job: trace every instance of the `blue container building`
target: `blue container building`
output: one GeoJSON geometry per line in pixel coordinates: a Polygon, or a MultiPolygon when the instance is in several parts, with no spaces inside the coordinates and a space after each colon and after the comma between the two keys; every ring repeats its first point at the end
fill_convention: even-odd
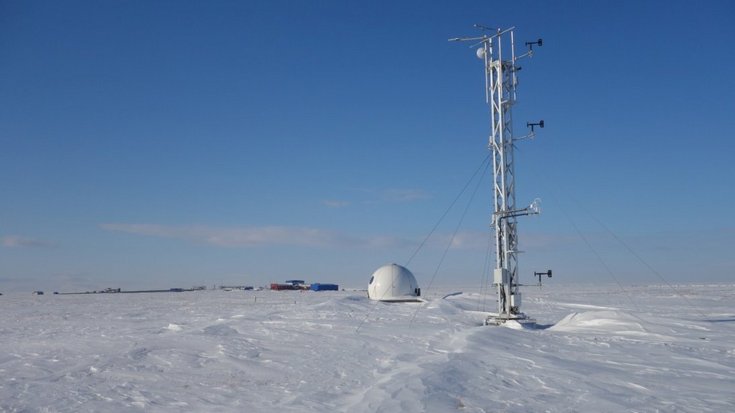
{"type": "Polygon", "coordinates": [[[336,284],[330,284],[315,283],[311,284],[311,290],[314,291],[338,291],[338,285],[336,284]]]}

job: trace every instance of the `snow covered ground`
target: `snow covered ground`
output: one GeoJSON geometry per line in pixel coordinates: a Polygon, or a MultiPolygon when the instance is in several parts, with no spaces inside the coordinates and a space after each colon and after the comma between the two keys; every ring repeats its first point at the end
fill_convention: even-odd
{"type": "Polygon", "coordinates": [[[212,291],[148,294],[53,295],[8,294],[0,297],[0,411],[86,411],[321,412],[499,412],[622,412],[735,412],[735,285],[677,285],[678,295],[667,286],[625,287],[560,286],[524,289],[524,311],[538,320],[537,329],[481,326],[483,301],[490,311],[496,304],[467,288],[463,294],[441,299],[451,289],[430,291],[427,304],[390,304],[371,302],[360,292],[328,292],[212,291]]]}

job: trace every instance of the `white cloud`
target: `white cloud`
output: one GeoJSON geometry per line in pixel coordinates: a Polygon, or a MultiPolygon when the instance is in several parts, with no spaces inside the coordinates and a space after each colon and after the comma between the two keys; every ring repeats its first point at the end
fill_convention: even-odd
{"type": "Polygon", "coordinates": [[[381,196],[384,201],[393,202],[411,202],[421,200],[429,199],[430,195],[426,191],[419,189],[389,189],[382,191],[381,196]]]}
{"type": "Polygon", "coordinates": [[[322,201],[322,204],[330,208],[342,208],[350,205],[350,201],[338,200],[326,200],[322,201]]]}
{"type": "MultiPolygon", "coordinates": [[[[198,225],[178,225],[106,223],[99,226],[105,230],[154,237],[177,239],[225,247],[249,247],[283,245],[314,247],[350,247],[387,248],[415,248],[419,243],[419,238],[405,238],[392,235],[378,235],[364,236],[348,234],[343,232],[317,228],[276,226],[252,227],[217,227],[198,225]]],[[[489,242],[493,242],[491,232],[477,231],[459,231],[451,242],[451,249],[456,250],[487,250],[489,242]]],[[[524,239],[524,247],[541,248],[553,243],[559,239],[536,234],[527,234],[524,239]]],[[[449,233],[436,233],[425,246],[431,249],[444,249],[452,236],[449,233]]]]}
{"type": "MultiPolygon", "coordinates": [[[[455,249],[474,249],[483,250],[488,248],[489,243],[493,243],[492,234],[490,231],[486,232],[474,231],[465,231],[463,232],[458,232],[452,240],[452,244],[451,247],[455,249]]],[[[445,237],[448,238],[449,234],[445,237]]]]}
{"type": "MultiPolygon", "coordinates": [[[[179,225],[106,223],[99,226],[105,230],[154,237],[178,239],[225,247],[249,247],[283,245],[314,247],[358,247],[381,248],[414,248],[419,244],[418,238],[411,239],[388,235],[357,236],[338,231],[306,227],[269,226],[259,227],[217,227],[198,225],[179,225]]],[[[491,232],[475,231],[459,231],[451,241],[451,249],[456,250],[486,250],[489,242],[493,242],[491,232]]],[[[526,248],[542,248],[558,243],[560,238],[536,234],[527,234],[522,241],[526,248]]],[[[426,246],[432,249],[444,249],[452,236],[448,233],[439,233],[433,235],[426,246]]]]}
{"type": "Polygon", "coordinates": [[[314,247],[364,246],[381,247],[388,247],[407,244],[407,241],[392,237],[359,237],[335,231],[304,227],[291,227],[277,226],[222,228],[206,226],[173,226],[153,224],[134,224],[106,223],[100,225],[101,229],[140,235],[180,239],[227,247],[249,247],[271,245],[290,245],[314,247]]]}
{"type": "Polygon", "coordinates": [[[354,190],[367,196],[362,202],[367,204],[386,203],[406,203],[430,199],[431,195],[427,192],[421,189],[411,188],[396,188],[380,189],[360,188],[354,190]]]}
{"type": "MultiPolygon", "coordinates": [[[[458,250],[488,250],[486,249],[494,250],[494,231],[489,229],[486,231],[481,231],[471,230],[458,232],[451,241],[451,248],[458,250]]],[[[568,235],[558,234],[530,233],[522,233],[519,239],[520,249],[539,250],[543,250],[574,242],[575,238],[568,235]]],[[[433,246],[437,248],[446,246],[452,234],[445,233],[435,235],[436,239],[432,242],[433,246]]]]}
{"type": "Polygon", "coordinates": [[[50,242],[37,239],[18,236],[13,235],[9,235],[2,238],[2,246],[11,248],[20,247],[50,247],[54,245],[50,242]]]}
{"type": "Polygon", "coordinates": [[[385,189],[365,188],[353,188],[349,191],[359,194],[351,200],[339,199],[326,199],[321,201],[321,204],[330,208],[343,208],[355,204],[365,204],[369,205],[382,204],[392,204],[416,202],[433,198],[430,193],[422,189],[412,188],[389,188],[385,189]]]}

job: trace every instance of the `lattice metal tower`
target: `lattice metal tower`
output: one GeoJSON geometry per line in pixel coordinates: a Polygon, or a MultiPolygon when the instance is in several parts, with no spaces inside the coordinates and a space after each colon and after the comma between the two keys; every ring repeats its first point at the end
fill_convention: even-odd
{"type": "Polygon", "coordinates": [[[492,220],[495,236],[495,269],[493,275],[493,283],[497,290],[498,304],[498,314],[489,318],[490,322],[501,323],[509,319],[527,319],[520,310],[521,300],[518,266],[518,242],[516,216],[539,214],[539,201],[535,200],[530,206],[519,210],[516,206],[516,192],[514,154],[514,143],[519,140],[530,139],[535,136],[534,126],[544,127],[543,121],[527,124],[531,129],[530,133],[518,139],[513,136],[512,108],[516,101],[516,91],[520,67],[516,64],[519,59],[532,56],[534,45],[542,46],[542,40],[525,43],[530,49],[522,55],[516,57],[515,50],[514,27],[503,30],[474,25],[492,33],[476,37],[454,38],[449,41],[468,41],[475,42],[477,57],[484,61],[486,101],[490,108],[491,124],[491,131],[488,145],[493,157],[493,189],[494,209],[492,220]],[[504,58],[504,46],[508,50],[504,58]]]}

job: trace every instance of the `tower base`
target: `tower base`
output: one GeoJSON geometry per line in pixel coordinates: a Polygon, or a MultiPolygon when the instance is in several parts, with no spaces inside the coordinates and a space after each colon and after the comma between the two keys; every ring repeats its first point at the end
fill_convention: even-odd
{"type": "Polygon", "coordinates": [[[501,314],[491,313],[483,322],[484,325],[497,326],[502,325],[509,321],[516,323],[522,327],[527,326],[535,325],[536,321],[535,319],[530,318],[523,313],[509,315],[507,314],[501,314]]]}

